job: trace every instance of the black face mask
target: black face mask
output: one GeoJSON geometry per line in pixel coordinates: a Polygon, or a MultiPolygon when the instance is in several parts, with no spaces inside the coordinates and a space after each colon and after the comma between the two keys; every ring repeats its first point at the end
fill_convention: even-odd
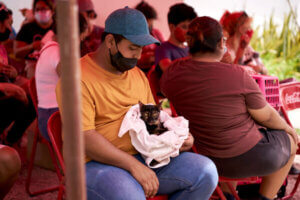
{"type": "Polygon", "coordinates": [[[9,38],[11,31],[8,29],[6,29],[4,33],[0,33],[0,41],[6,41],[8,38],[9,40],[9,38]]]}
{"type": "Polygon", "coordinates": [[[112,56],[111,51],[109,48],[110,60],[111,58],[111,63],[118,71],[123,72],[127,71],[135,67],[138,61],[138,59],[134,58],[125,58],[119,51],[117,47],[117,53],[113,55],[112,56]]]}

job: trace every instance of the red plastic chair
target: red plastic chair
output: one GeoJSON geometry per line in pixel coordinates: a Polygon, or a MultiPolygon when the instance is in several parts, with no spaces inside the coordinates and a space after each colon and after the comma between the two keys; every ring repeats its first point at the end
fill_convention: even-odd
{"type": "MultiPolygon", "coordinates": [[[[288,124],[292,127],[293,127],[293,125],[290,120],[287,112],[296,109],[300,108],[300,82],[290,82],[288,83],[280,84],[279,90],[280,92],[281,103],[282,105],[281,110],[284,117],[288,124]]],[[[300,182],[300,174],[299,174],[296,181],[294,186],[290,194],[287,195],[280,199],[285,200],[290,199],[296,192],[300,182]]],[[[300,149],[298,148],[297,154],[300,154],[300,149]]],[[[300,147],[300,145],[298,142],[298,147],[300,147]]]]}
{"type": "Polygon", "coordinates": [[[168,200],[168,196],[166,195],[160,195],[156,196],[152,198],[147,198],[147,200],[168,200]]]}
{"type": "Polygon", "coordinates": [[[156,71],[155,70],[155,64],[154,67],[153,65],[147,74],[147,76],[149,83],[154,99],[156,103],[157,105],[161,99],[166,98],[164,97],[159,95],[160,90],[159,79],[156,71]]]}
{"type": "MultiPolygon", "coordinates": [[[[28,174],[25,187],[27,192],[30,196],[34,196],[49,192],[54,191],[59,189],[59,186],[54,186],[35,191],[30,190],[31,183],[32,171],[33,171],[35,156],[38,142],[42,143],[46,145],[48,149],[55,168],[57,174],[61,173],[60,172],[53,150],[50,143],[45,139],[41,136],[37,123],[34,133],[34,137],[33,142],[32,149],[28,166],[28,174]]],[[[37,113],[38,113],[37,108],[38,101],[37,96],[36,90],[35,77],[33,77],[29,82],[29,93],[37,113]]]]}
{"type": "Polygon", "coordinates": [[[62,128],[61,119],[59,111],[58,111],[54,113],[53,113],[50,117],[47,125],[49,137],[53,148],[61,169],[59,175],[59,180],[60,182],[59,187],[58,198],[56,199],[60,200],[62,199],[65,189],[64,181],[65,169],[62,153],[62,144],[63,144],[62,140],[62,136],[61,132],[62,128]]]}
{"type": "MultiPolygon", "coordinates": [[[[64,181],[65,168],[63,159],[62,152],[61,153],[63,143],[61,133],[61,127],[62,127],[61,123],[61,119],[59,111],[53,113],[49,119],[48,122],[48,131],[51,142],[55,153],[59,162],[61,169],[60,178],[59,176],[60,183],[59,187],[58,200],[62,199],[65,190],[64,181]]],[[[169,196],[165,195],[159,195],[152,198],[147,198],[147,200],[167,200],[169,196]]]]}

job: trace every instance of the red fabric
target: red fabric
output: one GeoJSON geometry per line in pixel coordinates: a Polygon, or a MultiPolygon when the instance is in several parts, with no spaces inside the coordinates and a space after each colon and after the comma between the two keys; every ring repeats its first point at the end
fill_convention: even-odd
{"type": "Polygon", "coordinates": [[[261,135],[258,130],[256,124],[247,111],[247,107],[254,109],[258,109],[263,108],[266,104],[265,99],[256,83],[247,73],[244,69],[239,66],[216,62],[211,63],[194,61],[190,59],[180,60],[172,64],[163,75],[161,81],[161,90],[173,104],[178,114],[183,116],[189,120],[190,124],[190,130],[195,138],[195,144],[199,153],[210,156],[224,158],[237,156],[250,150],[261,139],[261,135]]]}

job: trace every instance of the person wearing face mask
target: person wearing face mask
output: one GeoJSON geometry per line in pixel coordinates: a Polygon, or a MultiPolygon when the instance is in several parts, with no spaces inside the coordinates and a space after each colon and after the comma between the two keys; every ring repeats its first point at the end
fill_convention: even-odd
{"type": "MultiPolygon", "coordinates": [[[[47,41],[43,46],[40,52],[40,55],[37,62],[35,73],[35,77],[37,93],[38,103],[38,125],[42,135],[46,140],[50,141],[48,134],[47,128],[47,124],[48,120],[52,113],[56,112],[58,109],[58,107],[56,99],[55,88],[60,75],[58,67],[60,60],[60,56],[59,45],[57,41],[56,32],[56,23],[54,17],[54,21],[52,25],[53,36],[52,40],[47,41]]],[[[85,38],[88,27],[87,21],[83,15],[79,13],[79,27],[80,39],[81,41],[85,38]]]]}
{"type": "MultiPolygon", "coordinates": [[[[144,200],[157,194],[169,194],[169,199],[180,199],[184,200],[193,199],[208,200],[215,188],[218,180],[215,166],[209,158],[189,152],[181,152],[179,156],[173,158],[168,165],[160,168],[152,169],[148,168],[140,154],[132,146],[129,134],[125,134],[122,138],[118,137],[119,129],[126,113],[131,107],[140,101],[146,104],[150,103],[155,104],[148,81],[144,74],[136,65],[141,55],[143,46],[160,42],[150,35],[145,17],[140,11],[126,7],[117,10],[110,14],[105,22],[105,31],[102,36],[102,43],[96,51],[88,54],[80,59],[81,67],[82,125],[85,144],[86,162],[85,167],[86,171],[87,199],[91,200],[110,199],[137,200],[144,200]]],[[[187,138],[180,150],[185,151],[191,148],[194,138],[187,138]]],[[[63,112],[61,101],[61,83],[58,82],[56,93],[60,110],[63,112]]]]}
{"type": "Polygon", "coordinates": [[[26,60],[26,64],[25,71],[27,71],[27,77],[30,78],[34,75],[35,66],[38,53],[41,48],[41,40],[44,35],[50,30],[53,22],[52,16],[53,14],[54,6],[51,0],[34,0],[33,7],[34,21],[24,24],[21,28],[17,35],[16,39],[14,43],[14,48],[15,56],[26,60]]]}
{"type": "MultiPolygon", "coordinates": [[[[134,8],[142,12],[145,16],[147,21],[150,34],[155,38],[161,42],[164,42],[164,39],[162,33],[157,29],[153,27],[154,22],[157,18],[157,14],[155,10],[152,6],[147,3],[143,1],[142,1],[134,8]]],[[[138,67],[146,73],[147,72],[148,72],[155,62],[155,51],[156,45],[154,44],[144,46],[141,57],[138,62],[138,67]]]]}
{"type": "Polygon", "coordinates": [[[86,19],[88,23],[88,30],[87,37],[82,41],[80,45],[81,45],[80,50],[81,48],[81,57],[91,52],[96,51],[99,46],[101,42],[101,36],[104,30],[104,28],[97,25],[93,24],[93,20],[95,20],[97,16],[97,14],[94,9],[94,6],[92,0],[77,0],[78,2],[79,11],[86,19]]]}
{"type": "Polygon", "coordinates": [[[10,18],[9,11],[4,4],[0,3],[0,41],[1,43],[6,42],[9,38],[12,31],[12,28],[10,22],[10,18]]]}
{"type": "MultiPolygon", "coordinates": [[[[221,25],[216,20],[209,17],[199,17],[192,21],[187,32],[187,41],[191,58],[175,61],[164,73],[161,79],[161,90],[172,103],[177,112],[189,120],[189,128],[195,139],[195,146],[200,154],[208,156],[215,162],[220,176],[231,178],[240,178],[258,176],[263,177],[259,192],[261,196],[254,199],[261,200],[273,199],[286,178],[295,156],[298,144],[298,137],[296,131],[285,122],[274,108],[267,103],[254,79],[242,68],[238,65],[220,62],[223,56],[226,45],[221,25]]],[[[227,199],[234,199],[229,190],[225,188],[227,199]]]]}
{"type": "Polygon", "coordinates": [[[222,25],[223,31],[227,38],[227,42],[226,45],[228,50],[222,59],[222,62],[229,63],[239,64],[244,66],[250,73],[254,73],[267,74],[268,72],[266,68],[263,64],[259,57],[259,53],[254,51],[250,44],[251,39],[253,32],[251,25],[252,21],[252,18],[248,16],[245,11],[237,12],[230,13],[229,11],[225,11],[223,15],[220,20],[220,24],[222,25]]]}
{"type": "Polygon", "coordinates": [[[184,44],[186,40],[185,39],[185,35],[187,31],[188,26],[191,20],[193,20],[197,15],[193,8],[183,3],[179,3],[172,6],[168,13],[168,21],[170,32],[170,36],[168,41],[162,43],[161,46],[157,47],[155,51],[155,59],[156,71],[159,77],[161,76],[163,72],[167,69],[173,60],[181,58],[188,56],[188,47],[184,44]]]}

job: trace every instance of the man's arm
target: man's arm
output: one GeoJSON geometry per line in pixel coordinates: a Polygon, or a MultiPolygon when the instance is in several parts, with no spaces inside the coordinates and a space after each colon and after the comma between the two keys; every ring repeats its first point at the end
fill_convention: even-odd
{"type": "Polygon", "coordinates": [[[85,147],[86,155],[93,160],[103,163],[111,165],[127,170],[142,186],[147,197],[153,197],[157,193],[159,184],[157,177],[153,170],[152,170],[140,162],[129,154],[117,148],[113,145],[105,138],[95,130],[84,131],[85,147]]]}
{"type": "Polygon", "coordinates": [[[260,124],[268,128],[274,129],[283,130],[292,136],[296,145],[298,144],[298,137],[296,131],[287,124],[274,108],[267,104],[266,106],[260,109],[252,109],[248,108],[248,111],[253,119],[260,124]]]}
{"type": "Polygon", "coordinates": [[[16,41],[18,40],[14,41],[14,52],[15,56],[21,58],[25,58],[32,50],[37,49],[35,50],[40,50],[41,46],[41,42],[40,41],[36,41],[30,44],[26,44],[28,43],[21,41],[16,41]]]}
{"type": "Polygon", "coordinates": [[[172,62],[169,58],[166,58],[159,61],[159,66],[163,72],[166,71],[166,70],[170,65],[172,62]]]}

